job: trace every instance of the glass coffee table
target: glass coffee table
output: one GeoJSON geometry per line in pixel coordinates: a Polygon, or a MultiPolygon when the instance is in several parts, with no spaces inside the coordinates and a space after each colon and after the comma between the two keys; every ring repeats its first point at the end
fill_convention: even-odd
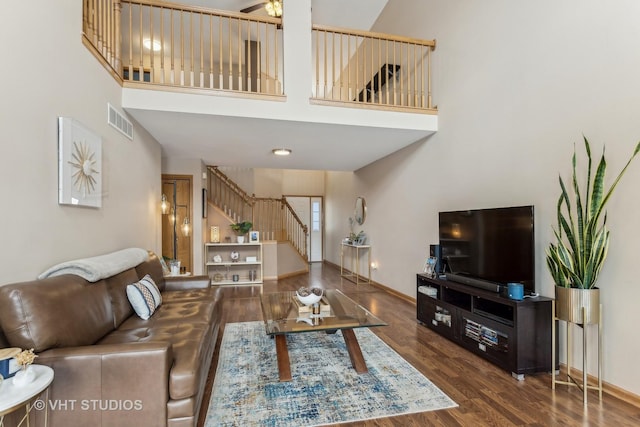
{"type": "Polygon", "coordinates": [[[295,292],[279,292],[262,294],[261,299],[262,310],[267,334],[275,338],[276,351],[280,381],[291,381],[292,377],[286,336],[288,334],[321,331],[328,333],[334,333],[341,329],[353,368],[359,373],[366,373],[368,370],[353,328],[386,326],[387,324],[338,290],[324,290],[324,295],[320,305],[320,314],[313,314],[311,308],[298,303],[295,292]]]}

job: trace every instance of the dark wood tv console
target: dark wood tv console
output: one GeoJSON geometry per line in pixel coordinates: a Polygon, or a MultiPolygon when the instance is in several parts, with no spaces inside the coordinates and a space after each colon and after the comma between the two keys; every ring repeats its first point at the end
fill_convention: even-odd
{"type": "Polygon", "coordinates": [[[432,279],[422,274],[417,274],[417,320],[432,330],[511,373],[518,380],[523,380],[525,374],[540,372],[551,372],[552,354],[552,299],[540,296],[519,301],[512,300],[500,294],[442,279],[432,279]]]}

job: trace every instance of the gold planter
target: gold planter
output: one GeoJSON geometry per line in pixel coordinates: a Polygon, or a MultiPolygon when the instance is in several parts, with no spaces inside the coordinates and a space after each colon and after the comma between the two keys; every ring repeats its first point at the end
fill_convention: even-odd
{"type": "Polygon", "coordinates": [[[595,324],[599,323],[599,319],[600,301],[598,288],[589,289],[571,288],[567,288],[556,286],[556,317],[561,320],[577,324],[583,324],[583,307],[586,309],[586,319],[584,323],[589,324],[595,324]]]}

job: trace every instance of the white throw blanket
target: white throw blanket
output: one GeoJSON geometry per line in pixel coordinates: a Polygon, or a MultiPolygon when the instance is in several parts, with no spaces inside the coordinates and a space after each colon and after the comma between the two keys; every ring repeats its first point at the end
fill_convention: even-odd
{"type": "Polygon", "coordinates": [[[82,277],[90,282],[95,282],[102,279],[107,278],[133,267],[134,267],[148,259],[148,251],[140,248],[129,248],[104,255],[88,258],[69,261],[61,263],[50,268],[38,276],[39,279],[66,274],[74,274],[82,277]]]}

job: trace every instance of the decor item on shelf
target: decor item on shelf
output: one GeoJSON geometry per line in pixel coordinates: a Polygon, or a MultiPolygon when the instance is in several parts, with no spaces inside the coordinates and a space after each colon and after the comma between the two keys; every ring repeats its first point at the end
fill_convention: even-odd
{"type": "Polygon", "coordinates": [[[170,260],[169,262],[170,274],[174,276],[176,276],[180,274],[180,267],[181,261],[177,260],[170,260]]]}
{"type": "Polygon", "coordinates": [[[251,243],[255,243],[259,242],[259,232],[257,231],[251,231],[249,234],[249,242],[251,243]]]}
{"type": "Polygon", "coordinates": [[[36,377],[35,371],[31,369],[31,366],[37,356],[34,352],[34,348],[22,351],[15,356],[15,362],[22,368],[17,372],[15,374],[13,380],[13,384],[18,387],[24,386],[34,381],[36,377]]]}
{"type": "Polygon", "coordinates": [[[245,234],[247,234],[250,230],[253,224],[251,222],[247,221],[243,221],[238,223],[232,224],[230,226],[232,230],[236,233],[237,237],[237,242],[240,243],[244,243],[245,234]]]}
{"type": "Polygon", "coordinates": [[[239,252],[237,251],[232,251],[230,255],[231,261],[234,262],[238,262],[239,258],[239,252]]]}
{"type": "Polygon", "coordinates": [[[213,258],[213,262],[217,263],[221,263],[222,262],[222,258],[219,254],[215,254],[213,258]]]}
{"type": "Polygon", "coordinates": [[[586,191],[581,191],[577,176],[575,147],[572,159],[573,171],[572,176],[573,200],[569,198],[569,193],[561,176],[559,178],[561,192],[557,205],[558,226],[554,231],[556,242],[549,245],[546,252],[547,265],[556,285],[556,317],[574,323],[598,323],[600,309],[599,296],[599,289],[595,287],[608,250],[609,238],[609,231],[606,227],[607,214],[604,208],[621,178],[634,158],[640,150],[640,143],[637,144],[633,153],[610,187],[605,191],[604,183],[606,168],[604,149],[594,175],[592,175],[591,149],[588,140],[584,137],[585,149],[588,161],[586,191]],[[582,315],[583,307],[587,309],[586,318],[582,315]]]}
{"type": "Polygon", "coordinates": [[[349,240],[350,244],[357,245],[362,245],[366,244],[367,237],[363,230],[358,233],[350,233],[349,238],[349,240]]]}
{"type": "Polygon", "coordinates": [[[211,242],[214,243],[219,243],[220,241],[220,230],[219,226],[211,226],[210,230],[211,236],[211,242]]]}

